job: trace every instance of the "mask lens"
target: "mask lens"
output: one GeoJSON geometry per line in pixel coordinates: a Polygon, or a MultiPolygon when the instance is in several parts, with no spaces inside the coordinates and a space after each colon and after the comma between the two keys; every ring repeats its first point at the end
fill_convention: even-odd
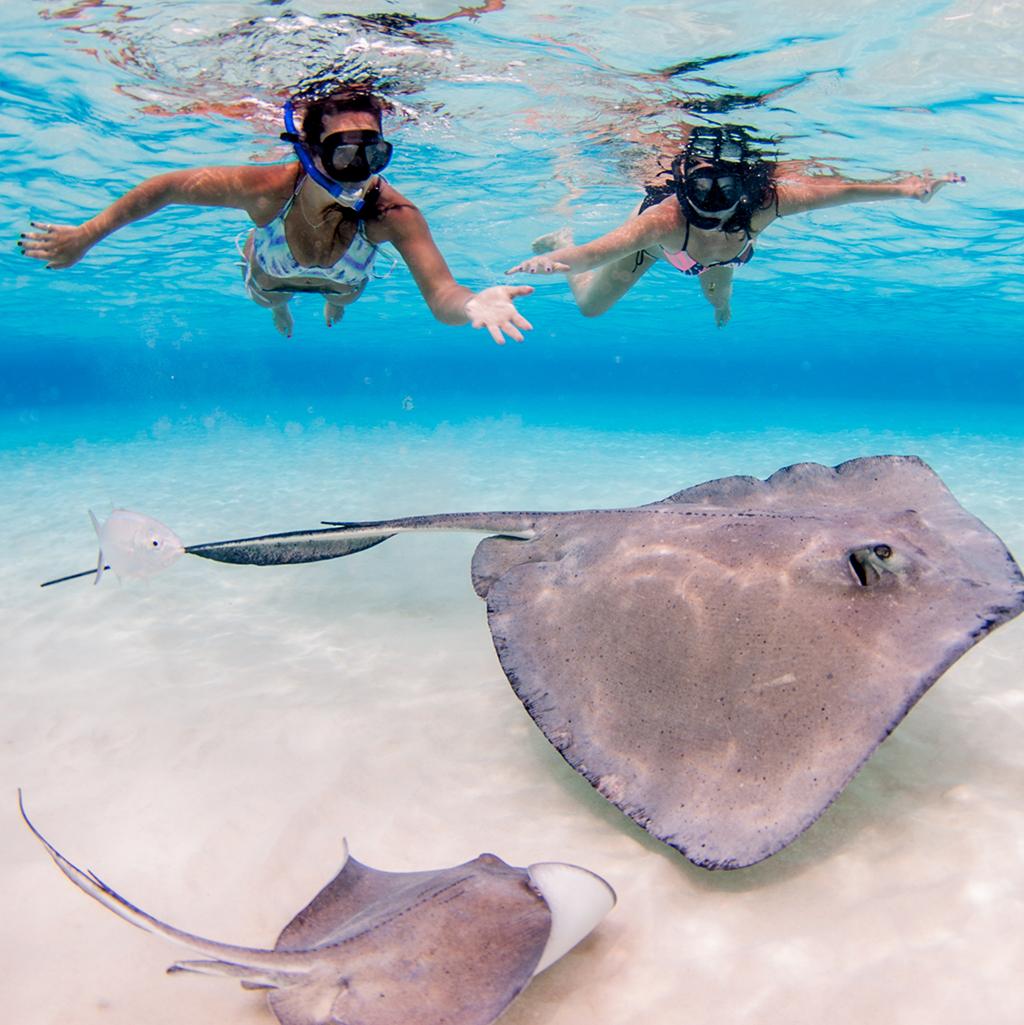
{"type": "Polygon", "coordinates": [[[320,143],[318,150],[325,169],[330,176],[339,182],[355,182],[362,181],[386,167],[393,151],[391,144],[381,139],[377,132],[352,131],[333,133],[320,143]]]}
{"type": "Polygon", "coordinates": [[[708,176],[701,176],[697,177],[691,177],[687,179],[693,199],[697,201],[706,199],[713,191],[715,184],[715,179],[708,176]]]}
{"type": "Polygon", "coordinates": [[[340,175],[353,168],[360,153],[360,146],[356,144],[341,144],[332,148],[328,157],[325,152],[324,158],[325,168],[334,175],[340,175]]]}
{"type": "Polygon", "coordinates": [[[371,173],[377,173],[384,169],[390,161],[393,147],[391,143],[381,140],[366,147],[366,158],[371,173]]]}
{"type": "Polygon", "coordinates": [[[734,175],[727,175],[716,178],[715,183],[726,201],[726,205],[731,205],[739,199],[742,191],[742,185],[740,179],[734,175]]]}

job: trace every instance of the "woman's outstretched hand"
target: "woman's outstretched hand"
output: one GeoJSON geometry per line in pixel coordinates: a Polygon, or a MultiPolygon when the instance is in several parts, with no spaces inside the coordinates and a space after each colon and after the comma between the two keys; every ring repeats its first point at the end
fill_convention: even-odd
{"type": "Polygon", "coordinates": [[[58,269],[69,267],[76,263],[92,245],[94,240],[83,226],[46,224],[32,221],[29,226],[37,230],[23,233],[17,243],[23,254],[31,258],[46,261],[47,268],[58,269]]]}
{"type": "Polygon", "coordinates": [[[569,265],[553,259],[550,253],[545,253],[530,258],[507,270],[506,274],[524,273],[537,274],[552,274],[570,271],[569,265]]]}
{"type": "Polygon", "coordinates": [[[929,170],[925,170],[920,176],[910,175],[903,179],[901,183],[908,197],[917,199],[922,202],[928,202],[939,189],[949,183],[965,183],[966,179],[964,176],[951,172],[939,178],[934,178],[929,170]]]}
{"type": "Polygon", "coordinates": [[[534,291],[533,286],[492,286],[477,293],[466,301],[464,309],[474,328],[486,328],[495,342],[501,346],[506,343],[505,333],[519,343],[524,340],[521,330],[532,330],[532,326],[517,310],[513,302],[514,298],[530,294],[534,291]]]}

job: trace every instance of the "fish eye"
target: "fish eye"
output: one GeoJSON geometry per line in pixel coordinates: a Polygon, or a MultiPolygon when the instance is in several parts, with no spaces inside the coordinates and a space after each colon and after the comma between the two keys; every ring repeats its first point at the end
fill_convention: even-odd
{"type": "Polygon", "coordinates": [[[151,543],[154,548],[158,548],[160,544],[159,540],[154,538],[155,539],[152,539],[151,543]]]}
{"type": "Polygon", "coordinates": [[[875,545],[873,550],[875,555],[882,560],[886,560],[892,557],[893,552],[891,547],[885,544],[875,545]]]}

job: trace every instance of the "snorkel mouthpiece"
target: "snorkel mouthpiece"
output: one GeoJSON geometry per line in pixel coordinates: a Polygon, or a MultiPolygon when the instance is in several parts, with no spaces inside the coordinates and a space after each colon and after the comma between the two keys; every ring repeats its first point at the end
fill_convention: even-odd
{"type": "Polygon", "coordinates": [[[285,103],[283,110],[284,123],[286,131],[280,135],[281,139],[292,144],[294,151],[304,170],[311,179],[340,202],[358,212],[362,209],[367,188],[366,183],[355,185],[347,185],[327,177],[316,166],[309,150],[296,130],[293,104],[291,100],[285,103]]]}

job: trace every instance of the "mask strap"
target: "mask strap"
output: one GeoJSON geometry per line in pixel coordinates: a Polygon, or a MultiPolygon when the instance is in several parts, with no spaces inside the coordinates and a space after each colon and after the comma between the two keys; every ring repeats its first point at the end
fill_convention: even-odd
{"type": "Polygon", "coordinates": [[[308,149],[296,131],[294,120],[294,109],[291,99],[284,104],[283,112],[286,131],[280,135],[281,139],[292,144],[295,153],[305,171],[310,178],[330,194],[358,212],[363,207],[364,202],[361,194],[353,199],[352,193],[346,190],[341,184],[330,179],[320,172],[314,163],[308,149]]]}

